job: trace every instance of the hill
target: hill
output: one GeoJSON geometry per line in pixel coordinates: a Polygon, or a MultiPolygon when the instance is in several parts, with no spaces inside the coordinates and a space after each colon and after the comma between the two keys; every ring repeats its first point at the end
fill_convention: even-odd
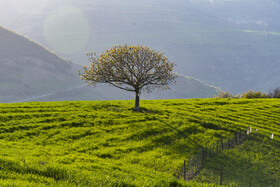
{"type": "Polygon", "coordinates": [[[0,101],[5,102],[12,101],[16,99],[43,94],[75,86],[79,84],[78,80],[74,74],[74,70],[75,66],[71,63],[66,61],[37,43],[2,27],[0,27],[0,62],[1,66],[0,73],[0,101]]]}
{"type": "Polygon", "coordinates": [[[271,179],[279,181],[279,158],[277,154],[279,150],[279,100],[267,99],[252,100],[236,99],[194,99],[190,100],[169,100],[141,101],[142,112],[136,112],[132,110],[134,101],[50,102],[36,102],[12,104],[0,104],[0,142],[1,146],[0,159],[0,183],[4,186],[96,186],[174,186],[180,184],[186,186],[216,186],[219,173],[217,169],[220,163],[214,160],[208,160],[210,166],[201,173],[196,182],[184,182],[174,176],[182,167],[184,159],[188,160],[204,146],[215,142],[221,138],[250,126],[254,129],[259,129],[259,138],[254,141],[249,140],[237,148],[229,150],[222,156],[228,161],[235,161],[230,167],[237,167],[225,178],[226,184],[240,184],[246,180],[245,176],[251,175],[254,186],[264,186],[261,184],[272,184],[271,179]],[[269,139],[270,133],[274,133],[275,139],[269,139]],[[213,184],[202,184],[203,181],[213,184]]]}
{"type": "Polygon", "coordinates": [[[170,1],[166,0],[140,1],[107,0],[101,1],[94,1],[88,0],[82,1],[64,0],[60,1],[46,0],[45,7],[41,8],[41,12],[36,11],[36,15],[31,13],[34,9],[34,5],[24,6],[29,10],[29,14],[24,14],[11,1],[3,0],[0,5],[1,13],[0,20],[2,24],[19,32],[47,46],[62,56],[66,57],[75,63],[86,65],[87,60],[84,54],[92,50],[99,53],[116,44],[134,44],[147,45],[159,50],[164,51],[169,58],[178,64],[176,71],[180,74],[194,77],[208,84],[217,86],[223,90],[238,94],[249,89],[267,91],[278,86],[279,74],[279,34],[280,30],[279,17],[280,6],[278,0],[272,0],[265,3],[261,0],[228,1],[220,0],[191,0],[187,1],[179,0],[170,1]]]}
{"type": "MultiPolygon", "coordinates": [[[[79,65],[74,64],[62,58],[41,45],[23,36],[2,27],[0,27],[0,62],[1,66],[0,73],[0,102],[37,101],[77,100],[100,100],[123,99],[131,99],[135,96],[107,85],[99,85],[96,87],[88,87],[77,75],[78,70],[83,68],[79,65]]],[[[158,99],[163,98],[167,99],[174,98],[186,98],[207,97],[211,97],[217,93],[217,89],[209,86],[199,81],[181,76],[179,77],[177,85],[172,86],[172,90],[144,96],[148,98],[158,99]]]]}
{"type": "MultiPolygon", "coordinates": [[[[27,99],[17,101],[17,102],[30,101],[53,101],[90,100],[120,100],[135,99],[135,93],[131,92],[124,91],[106,84],[99,84],[98,83],[96,87],[92,86],[88,86],[87,84],[83,84],[72,88],[43,95],[44,96],[25,98],[27,99]]],[[[140,99],[175,99],[198,98],[211,98],[218,94],[218,88],[211,86],[205,84],[198,80],[180,75],[176,80],[176,84],[170,85],[170,89],[166,90],[154,90],[150,93],[142,93],[140,99]]]]}

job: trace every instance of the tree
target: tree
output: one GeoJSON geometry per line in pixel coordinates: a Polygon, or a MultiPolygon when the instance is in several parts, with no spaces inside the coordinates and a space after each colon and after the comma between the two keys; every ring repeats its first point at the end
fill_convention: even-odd
{"type": "Polygon", "coordinates": [[[98,56],[96,53],[91,52],[87,54],[90,64],[91,62],[90,69],[84,66],[82,74],[80,71],[81,78],[90,84],[95,86],[97,82],[98,83],[107,83],[120,89],[127,90],[125,91],[135,92],[135,110],[139,110],[140,95],[142,91],[150,92],[156,88],[162,88],[167,89],[169,84],[175,80],[176,76],[172,71],[175,65],[165,57],[163,53],[153,50],[148,47],[142,46],[131,46],[125,45],[123,46],[119,45],[115,46],[103,53],[98,56]]]}
{"type": "Polygon", "coordinates": [[[280,87],[278,87],[270,91],[269,96],[269,97],[274,98],[280,98],[280,87]]]}

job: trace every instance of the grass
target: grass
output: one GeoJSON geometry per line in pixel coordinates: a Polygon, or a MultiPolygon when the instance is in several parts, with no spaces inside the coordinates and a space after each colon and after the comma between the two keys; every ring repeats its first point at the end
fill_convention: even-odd
{"type": "Polygon", "coordinates": [[[239,186],[249,186],[250,182],[252,186],[258,187],[267,186],[279,186],[280,182],[280,171],[278,163],[279,163],[279,140],[271,140],[268,134],[259,134],[253,131],[253,136],[247,141],[243,144],[234,149],[224,151],[207,160],[207,167],[203,169],[199,175],[196,179],[196,181],[205,182],[211,182],[220,183],[220,178],[221,166],[223,166],[223,184],[233,184],[239,186]]]}
{"type": "MultiPolygon", "coordinates": [[[[279,100],[267,99],[254,100],[216,99],[192,99],[190,100],[173,100],[141,101],[142,112],[135,112],[132,108],[135,101],[88,101],[66,102],[38,102],[11,104],[0,104],[0,184],[4,186],[179,186],[217,186],[217,180],[219,163],[213,158],[195,181],[185,182],[175,177],[176,173],[182,168],[184,158],[187,160],[203,146],[249,126],[260,129],[260,138],[252,139],[236,149],[224,151],[222,159],[238,162],[241,168],[250,165],[267,166],[264,173],[274,172],[276,178],[279,166],[278,158],[267,160],[277,154],[279,131],[279,100]],[[275,138],[269,141],[269,136],[273,131],[275,138]],[[243,163],[251,158],[254,159],[247,163],[243,163]]],[[[238,174],[226,179],[226,184],[241,184],[238,174]]],[[[263,178],[264,181],[271,179],[270,174],[263,178]]],[[[250,174],[252,170],[244,170],[244,173],[250,174]]]]}

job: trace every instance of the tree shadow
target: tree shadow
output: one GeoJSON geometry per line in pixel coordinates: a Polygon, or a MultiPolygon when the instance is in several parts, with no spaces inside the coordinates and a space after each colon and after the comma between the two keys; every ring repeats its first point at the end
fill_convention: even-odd
{"type": "MultiPolygon", "coordinates": [[[[163,112],[163,111],[157,110],[148,109],[144,107],[140,107],[138,110],[134,108],[129,109],[133,112],[138,113],[142,113],[157,114],[161,114],[162,116],[163,112]]],[[[171,112],[165,111],[164,112],[170,113],[171,112]]]]}
{"type": "Polygon", "coordinates": [[[181,156],[185,156],[187,157],[191,155],[192,154],[197,153],[198,149],[199,151],[203,146],[200,144],[195,140],[190,138],[190,135],[197,134],[200,132],[199,130],[195,129],[190,130],[189,132],[185,132],[163,121],[164,120],[156,119],[160,122],[165,126],[171,129],[172,129],[173,132],[172,133],[168,135],[162,136],[158,138],[153,139],[153,143],[155,143],[157,145],[169,145],[169,147],[168,147],[171,151],[181,155],[181,156]],[[171,144],[174,142],[176,142],[175,144],[171,144]]]}

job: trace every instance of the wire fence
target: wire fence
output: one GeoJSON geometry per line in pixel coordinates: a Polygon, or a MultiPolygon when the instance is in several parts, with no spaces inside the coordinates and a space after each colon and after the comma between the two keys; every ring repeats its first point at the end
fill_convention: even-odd
{"type": "MultiPolygon", "coordinates": [[[[246,140],[250,138],[250,134],[252,133],[252,129],[253,128],[249,127],[245,130],[243,130],[239,132],[237,132],[232,135],[227,137],[228,138],[221,139],[210,145],[201,148],[201,150],[190,159],[188,163],[184,159],[184,164],[182,169],[178,172],[177,177],[179,178],[183,178],[185,181],[194,179],[199,173],[206,165],[207,163],[207,159],[212,157],[216,155],[223,150],[228,149],[232,149],[246,141],[246,140]]],[[[221,184],[223,183],[223,168],[221,167],[220,185],[221,184]]]]}

